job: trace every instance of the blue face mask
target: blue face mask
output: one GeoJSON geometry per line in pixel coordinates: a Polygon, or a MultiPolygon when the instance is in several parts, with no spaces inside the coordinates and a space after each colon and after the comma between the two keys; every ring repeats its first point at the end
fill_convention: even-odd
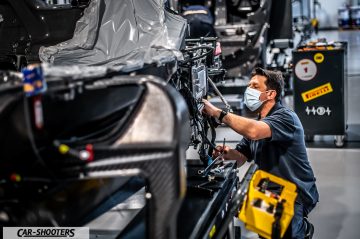
{"type": "Polygon", "coordinates": [[[244,94],[244,102],[247,107],[252,111],[255,111],[265,102],[260,100],[260,96],[262,92],[258,90],[248,87],[247,88],[244,94]]]}

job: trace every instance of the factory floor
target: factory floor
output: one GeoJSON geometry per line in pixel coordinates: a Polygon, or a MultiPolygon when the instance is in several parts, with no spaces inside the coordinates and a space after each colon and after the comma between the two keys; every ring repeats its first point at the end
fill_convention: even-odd
{"type": "MultiPolygon", "coordinates": [[[[346,31],[324,31],[314,36],[314,39],[325,37],[329,41],[347,41],[349,46],[348,51],[348,116],[348,124],[347,139],[343,148],[336,148],[334,144],[334,136],[315,136],[314,142],[307,143],[308,155],[317,180],[317,184],[320,195],[320,202],[310,215],[310,221],[315,225],[315,231],[313,239],[339,239],[360,238],[360,189],[359,185],[360,181],[360,109],[359,105],[360,99],[360,30],[350,30],[346,31]]],[[[226,127],[218,129],[217,137],[219,140],[218,144],[221,144],[220,139],[226,138],[230,146],[234,146],[239,139],[239,136],[226,127]]],[[[258,238],[256,234],[249,232],[243,231],[242,238],[258,238]]],[[[285,100],[291,108],[292,101],[291,97],[285,100]]],[[[245,173],[247,165],[244,165],[241,173],[245,173]]]]}

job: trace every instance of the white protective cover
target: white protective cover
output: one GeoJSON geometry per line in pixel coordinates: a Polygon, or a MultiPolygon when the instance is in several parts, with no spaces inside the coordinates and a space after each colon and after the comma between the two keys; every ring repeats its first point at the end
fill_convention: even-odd
{"type": "Polygon", "coordinates": [[[73,38],[53,46],[40,48],[39,55],[42,62],[50,63],[54,65],[65,66],[105,66],[126,72],[142,68],[146,64],[155,64],[160,65],[181,58],[182,54],[179,50],[184,38],[186,27],[186,20],[180,16],[169,12],[164,9],[164,0],[92,0],[87,8],[85,9],[84,14],[78,21],[74,32],[73,38]]]}

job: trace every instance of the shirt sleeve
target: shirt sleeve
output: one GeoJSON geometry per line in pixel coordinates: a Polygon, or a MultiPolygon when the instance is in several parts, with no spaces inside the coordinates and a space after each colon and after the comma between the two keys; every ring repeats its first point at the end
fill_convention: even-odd
{"type": "Polygon", "coordinates": [[[253,157],[252,157],[250,145],[250,141],[246,138],[244,138],[237,144],[235,149],[247,157],[248,160],[246,161],[251,161],[253,157]]]}
{"type": "Polygon", "coordinates": [[[272,133],[272,137],[267,140],[272,141],[292,141],[294,138],[294,133],[296,129],[295,125],[294,120],[290,112],[283,111],[281,112],[277,112],[269,116],[265,117],[262,121],[268,124],[270,128],[272,133]]]}

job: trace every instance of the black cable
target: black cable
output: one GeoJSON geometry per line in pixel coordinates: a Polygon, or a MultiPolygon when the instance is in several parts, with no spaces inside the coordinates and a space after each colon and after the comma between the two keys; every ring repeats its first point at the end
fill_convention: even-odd
{"type": "Polygon", "coordinates": [[[210,46],[202,45],[204,46],[199,46],[191,48],[186,49],[182,50],[186,52],[193,51],[201,49],[204,49],[213,50],[214,48],[210,46]]]}
{"type": "Polygon", "coordinates": [[[56,178],[54,174],[50,171],[45,162],[41,156],[35,142],[35,139],[32,131],[30,115],[29,108],[28,99],[25,95],[23,98],[24,105],[23,103],[24,108],[24,112],[25,124],[26,129],[29,139],[31,147],[40,166],[41,165],[49,175],[50,177],[55,178],[56,178]]]}
{"type": "Polygon", "coordinates": [[[188,87],[184,87],[183,92],[187,94],[187,97],[186,97],[189,102],[189,109],[194,122],[193,127],[197,128],[197,130],[200,134],[201,140],[201,144],[198,151],[199,156],[203,159],[204,164],[207,164],[207,157],[208,155],[212,155],[212,153],[216,146],[215,145],[216,133],[214,125],[208,123],[212,120],[208,118],[204,118],[200,119],[199,115],[201,115],[201,113],[198,108],[197,103],[193,97],[192,97],[190,89],[188,87]],[[210,141],[207,135],[209,128],[211,131],[211,133],[212,137],[210,141]],[[207,151],[206,153],[206,149],[208,149],[207,151]]]}
{"type": "Polygon", "coordinates": [[[200,49],[204,48],[206,49],[210,49],[210,50],[206,52],[201,55],[188,59],[179,63],[181,65],[188,64],[186,63],[192,62],[199,59],[204,58],[213,53],[214,48],[210,47],[206,47],[204,46],[202,47],[197,47],[200,49]]]}
{"type": "Polygon", "coordinates": [[[205,143],[208,139],[207,140],[208,124],[206,124],[206,120],[204,119],[201,121],[200,121],[203,128],[203,130],[201,136],[202,140],[201,144],[201,148],[203,160],[202,160],[205,166],[206,165],[207,167],[208,163],[207,156],[209,155],[207,151],[206,153],[206,145],[209,145],[205,143]]]}
{"type": "Polygon", "coordinates": [[[210,117],[207,117],[207,121],[210,126],[211,134],[211,141],[210,141],[211,143],[208,151],[208,155],[212,155],[213,151],[216,147],[214,147],[215,143],[216,135],[215,125],[214,127],[213,122],[210,117]]]}
{"type": "Polygon", "coordinates": [[[204,58],[213,52],[211,51],[209,51],[199,56],[191,58],[180,63],[180,65],[186,64],[190,62],[192,62],[196,60],[198,60],[202,58],[204,58]]]}

